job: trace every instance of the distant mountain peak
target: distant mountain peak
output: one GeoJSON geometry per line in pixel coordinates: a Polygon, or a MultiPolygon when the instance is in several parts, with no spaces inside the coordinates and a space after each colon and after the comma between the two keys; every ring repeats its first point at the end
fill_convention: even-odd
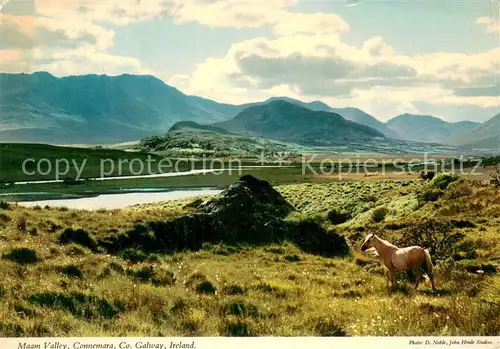
{"type": "Polygon", "coordinates": [[[311,110],[299,104],[282,100],[275,100],[268,103],[251,106],[238,114],[231,120],[215,124],[214,126],[220,127],[235,133],[303,144],[315,144],[319,145],[336,144],[343,144],[351,142],[361,142],[379,137],[384,138],[383,134],[370,127],[346,120],[339,114],[331,112],[311,110]]]}

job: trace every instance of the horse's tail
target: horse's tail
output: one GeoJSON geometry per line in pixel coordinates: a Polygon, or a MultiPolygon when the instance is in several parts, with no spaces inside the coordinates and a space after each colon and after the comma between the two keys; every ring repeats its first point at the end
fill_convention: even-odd
{"type": "Polygon", "coordinates": [[[426,249],[424,249],[426,264],[426,272],[430,275],[432,275],[433,269],[433,265],[429,251],[426,249]]]}

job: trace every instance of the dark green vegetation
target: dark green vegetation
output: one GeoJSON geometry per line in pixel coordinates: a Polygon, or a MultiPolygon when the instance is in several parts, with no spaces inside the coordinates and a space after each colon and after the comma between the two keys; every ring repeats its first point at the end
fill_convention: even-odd
{"type": "Polygon", "coordinates": [[[402,114],[391,119],[386,124],[390,129],[397,133],[399,138],[410,141],[414,141],[434,143],[444,143],[446,144],[449,139],[462,133],[473,129],[479,125],[479,123],[467,121],[451,123],[433,116],[423,115],[402,114]]]}
{"type": "MultiPolygon", "coordinates": [[[[29,209],[3,203],[0,207],[0,268],[4,281],[0,282],[0,336],[357,336],[362,335],[395,336],[498,335],[500,328],[497,320],[500,315],[500,279],[498,275],[500,248],[500,194],[497,187],[439,173],[431,180],[311,183],[277,186],[275,191],[264,183],[247,178],[214,200],[194,199],[140,206],[124,210],[79,211],[42,208],[29,209]],[[427,281],[415,293],[411,288],[411,275],[399,273],[399,287],[388,291],[383,268],[377,259],[358,251],[364,235],[373,232],[401,246],[418,243],[429,248],[433,256],[438,291],[432,292],[427,281]],[[193,240],[191,221],[196,216],[205,217],[217,238],[196,246],[185,244],[203,241],[203,236],[193,240]],[[334,256],[314,249],[324,234],[349,243],[349,252],[342,247],[334,256]],[[429,189],[441,191],[436,201],[419,201],[420,193],[429,189]],[[284,239],[273,239],[282,227],[302,227],[294,238],[293,229],[285,230],[284,239]],[[243,210],[237,211],[240,203],[245,205],[243,210]]],[[[332,248],[336,243],[323,241],[320,245],[332,248]]]]}
{"type": "Polygon", "coordinates": [[[339,115],[331,112],[315,111],[290,103],[278,100],[262,105],[254,106],[246,109],[230,120],[214,125],[239,134],[243,134],[303,144],[316,145],[338,145],[354,141],[358,142],[379,137],[385,138],[381,133],[369,127],[346,120],[339,115]]]}
{"type": "MultiPolygon", "coordinates": [[[[131,170],[136,174],[148,174],[148,158],[151,158],[151,170],[153,174],[159,170],[158,165],[162,157],[138,152],[128,152],[117,150],[62,147],[40,144],[6,143],[0,143],[0,184],[17,181],[56,180],[57,165],[60,175],[58,179],[75,179],[77,175],[76,167],[83,168],[80,179],[101,177],[101,168],[106,176],[112,176],[131,175],[131,170]],[[23,163],[28,159],[35,159],[26,163],[26,173],[23,172],[23,163]],[[47,159],[42,161],[38,170],[37,165],[41,159],[47,159]],[[143,169],[141,173],[139,162],[143,164],[143,169]],[[49,172],[49,165],[46,160],[51,163],[49,172]],[[69,168],[64,161],[69,162],[69,168]]],[[[165,161],[161,169],[165,172],[170,172],[175,169],[169,166],[165,161]]],[[[183,163],[178,170],[188,170],[188,163],[183,163]]]]}
{"type": "Polygon", "coordinates": [[[261,138],[250,137],[238,135],[217,127],[209,125],[202,125],[192,122],[181,122],[174,124],[167,134],[163,136],[155,136],[146,138],[140,141],[135,147],[138,151],[159,153],[166,156],[179,157],[185,156],[210,157],[251,157],[268,156],[271,158],[279,153],[287,153],[287,157],[298,156],[296,152],[298,146],[282,142],[269,140],[261,138]]]}

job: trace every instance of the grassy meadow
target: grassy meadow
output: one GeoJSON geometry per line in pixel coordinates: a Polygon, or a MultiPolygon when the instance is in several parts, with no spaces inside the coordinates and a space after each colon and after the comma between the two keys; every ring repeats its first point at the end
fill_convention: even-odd
{"type": "Polygon", "coordinates": [[[500,278],[497,272],[500,264],[500,193],[498,187],[452,176],[440,175],[431,181],[415,180],[398,180],[278,184],[275,188],[297,209],[286,220],[313,220],[345,237],[351,246],[351,254],[342,258],[329,258],[306,253],[291,243],[255,246],[242,245],[208,244],[198,251],[179,251],[173,254],[147,254],[109,255],[98,247],[99,239],[129,230],[142,223],[165,220],[192,210],[189,204],[193,199],[137,206],[122,210],[79,211],[44,207],[27,208],[7,203],[0,203],[0,271],[3,276],[0,286],[0,336],[349,336],[458,335],[497,335],[500,331],[500,278]],[[367,232],[374,232],[394,243],[408,244],[417,240],[428,245],[434,258],[437,290],[433,293],[428,280],[413,292],[410,275],[399,273],[399,286],[389,291],[383,267],[370,252],[361,253],[359,247],[367,232]]]}

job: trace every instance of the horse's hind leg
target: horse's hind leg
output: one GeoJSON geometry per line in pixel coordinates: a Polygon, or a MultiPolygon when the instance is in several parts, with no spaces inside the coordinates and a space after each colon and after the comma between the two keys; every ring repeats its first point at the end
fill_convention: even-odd
{"type": "Polygon", "coordinates": [[[432,287],[432,289],[435,291],[436,290],[435,285],[434,279],[434,275],[432,271],[430,271],[427,273],[431,281],[432,287]]]}
{"type": "Polygon", "coordinates": [[[415,268],[416,272],[416,277],[415,275],[416,281],[415,286],[415,290],[417,289],[419,284],[421,280],[422,273],[421,272],[421,268],[422,267],[418,266],[415,268]]]}

